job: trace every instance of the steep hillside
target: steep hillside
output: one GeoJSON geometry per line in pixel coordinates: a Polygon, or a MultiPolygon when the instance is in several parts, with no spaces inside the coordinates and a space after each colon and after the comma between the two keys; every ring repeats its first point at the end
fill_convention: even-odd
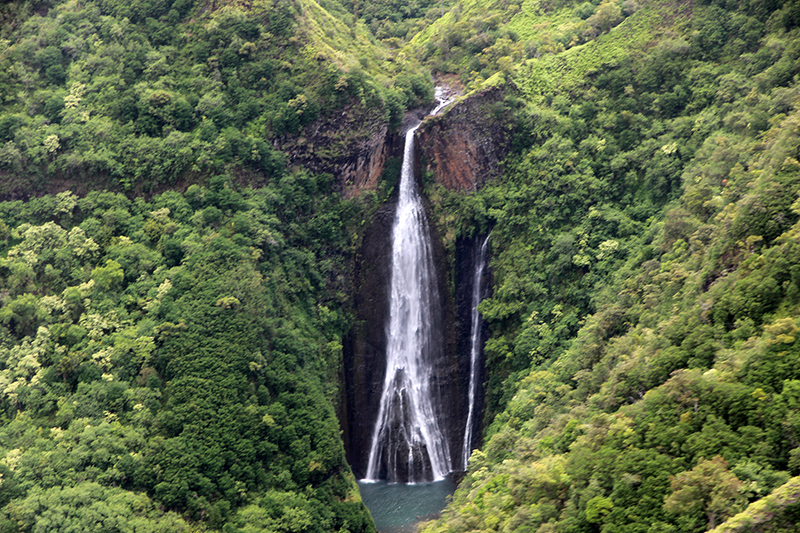
{"type": "MultiPolygon", "coordinates": [[[[430,81],[392,87],[389,75],[415,79],[417,74],[403,73],[403,66],[387,63],[387,52],[335,2],[317,3],[312,0],[267,2],[99,1],[18,2],[5,8],[6,23],[0,43],[0,196],[23,197],[68,189],[81,193],[98,188],[150,193],[206,180],[208,176],[226,173],[249,183],[262,184],[296,160],[291,153],[313,125],[334,121],[337,131],[334,141],[316,149],[316,158],[326,162],[348,155],[357,141],[380,125],[397,125],[405,106],[430,97],[430,81]],[[346,111],[348,122],[338,119],[346,111]]],[[[322,166],[329,173],[336,165],[322,166]]]]}
{"type": "Polygon", "coordinates": [[[430,103],[434,75],[464,89],[465,99],[420,130],[421,176],[435,228],[437,256],[457,286],[459,245],[490,234],[492,295],[479,306],[491,332],[486,344],[484,439],[449,507],[425,531],[640,532],[791,530],[799,514],[796,497],[800,460],[800,9],[797,0],[704,1],[700,2],[530,0],[437,2],[273,0],[27,0],[0,5],[0,229],[0,531],[374,531],[347,464],[335,411],[342,403],[342,343],[354,330],[354,285],[378,271],[355,273],[354,257],[386,254],[385,243],[365,249],[375,222],[386,225],[399,164],[391,142],[406,110],[430,103]]]}
{"type": "Polygon", "coordinates": [[[364,211],[373,201],[341,202],[344,184],[331,174],[376,127],[385,137],[408,105],[430,96],[430,80],[394,90],[389,75],[417,81],[418,77],[384,62],[384,53],[336,2],[130,2],[99,0],[4,3],[0,10],[0,197],[0,282],[0,531],[261,531],[374,531],[345,459],[335,411],[340,399],[341,339],[348,326],[347,259],[364,211]],[[313,172],[302,140],[310,128],[335,132],[326,152],[315,148],[313,172]]]}
{"type": "Polygon", "coordinates": [[[715,533],[730,533],[748,531],[754,532],[769,531],[778,533],[795,531],[798,523],[800,523],[800,506],[796,505],[800,493],[800,478],[794,477],[768,496],[750,505],[742,512],[729,519],[714,530],[715,533]]]}
{"type": "MultiPolygon", "coordinates": [[[[486,446],[473,455],[469,472],[441,520],[428,524],[426,531],[700,531],[713,527],[800,472],[796,392],[800,378],[799,317],[800,120],[800,31],[796,4],[646,3],[585,5],[526,2],[516,11],[509,6],[500,31],[514,31],[519,47],[542,38],[540,31],[523,32],[521,18],[551,32],[568,34],[570,16],[581,10],[587,23],[607,8],[615,10],[614,22],[591,34],[572,29],[589,40],[573,39],[551,53],[540,50],[508,69],[505,104],[476,117],[476,122],[514,116],[516,134],[501,176],[469,196],[431,184],[427,192],[437,206],[441,234],[458,237],[492,230],[494,296],[480,305],[493,333],[485,346],[489,372],[486,446]]],[[[481,13],[465,2],[463,14],[481,13]]],[[[448,65],[459,70],[452,48],[448,65]]],[[[794,499],[776,499],[794,507],[794,499]]]]}
{"type": "Polygon", "coordinates": [[[3,256],[0,262],[0,531],[203,531],[207,529],[231,531],[375,531],[347,466],[333,406],[339,396],[337,381],[341,368],[341,337],[347,326],[343,255],[348,243],[348,227],[359,221],[357,208],[339,202],[331,179],[295,172],[261,189],[236,191],[225,179],[214,179],[208,188],[192,185],[184,195],[169,191],[147,202],[108,192],[92,192],[82,199],[68,192],[24,202],[0,202],[3,256]]]}

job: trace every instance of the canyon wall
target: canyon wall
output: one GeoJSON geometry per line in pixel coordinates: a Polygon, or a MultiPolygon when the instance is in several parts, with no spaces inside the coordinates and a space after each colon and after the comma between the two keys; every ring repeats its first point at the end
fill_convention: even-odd
{"type": "MultiPolygon", "coordinates": [[[[357,478],[364,477],[385,371],[390,284],[391,238],[396,201],[395,196],[379,208],[365,229],[354,263],[353,302],[355,319],[353,328],[344,341],[345,396],[340,416],[347,457],[357,478]]],[[[477,93],[454,104],[442,115],[427,118],[418,130],[416,146],[417,180],[426,172],[431,173],[434,180],[448,188],[466,192],[475,190],[499,174],[499,163],[508,152],[512,132],[500,88],[492,88],[477,93]]],[[[429,215],[438,289],[442,295],[441,349],[443,357],[432,373],[437,404],[447,406],[445,419],[441,421],[456,471],[464,467],[461,458],[465,422],[467,418],[470,357],[471,298],[474,280],[475,250],[486,236],[458,238],[454,257],[449,258],[437,228],[429,215]]],[[[401,136],[386,134],[385,148],[371,142],[347,168],[355,169],[341,180],[348,194],[352,195],[377,184],[380,172],[374,176],[366,170],[379,161],[383,164],[388,156],[398,154],[401,136]]],[[[476,416],[473,434],[478,445],[481,416],[476,416]]],[[[478,396],[476,412],[482,413],[482,395],[478,396]]],[[[426,212],[431,213],[430,205],[425,201],[426,212]]],[[[485,281],[486,292],[491,284],[485,281]]]]}
{"type": "Polygon", "coordinates": [[[277,143],[278,147],[288,155],[290,164],[299,165],[319,173],[329,173],[335,176],[339,187],[345,198],[351,198],[376,187],[386,164],[388,157],[402,155],[402,143],[397,134],[389,131],[388,124],[382,111],[377,109],[367,110],[359,108],[346,110],[342,114],[318,120],[304,128],[299,135],[280,139],[277,143]]]}
{"type": "Polygon", "coordinates": [[[474,93],[452,105],[446,112],[425,121],[418,131],[417,150],[420,156],[419,160],[423,170],[432,174],[435,181],[452,190],[475,191],[500,173],[499,164],[509,152],[513,129],[504,100],[505,92],[503,88],[492,87],[474,93]]]}

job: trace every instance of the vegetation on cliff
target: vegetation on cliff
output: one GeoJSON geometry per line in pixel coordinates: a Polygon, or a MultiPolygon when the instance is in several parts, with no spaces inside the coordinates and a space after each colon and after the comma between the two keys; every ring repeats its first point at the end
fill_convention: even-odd
{"type": "MultiPolygon", "coordinates": [[[[245,4],[174,1],[131,2],[100,0],[95,1],[19,2],[12,4],[19,12],[13,24],[4,25],[0,47],[0,174],[4,178],[0,195],[21,197],[68,188],[84,193],[94,187],[147,193],[183,185],[225,172],[257,184],[286,167],[287,157],[278,149],[287,138],[300,136],[305,125],[343,112],[367,122],[374,113],[398,123],[405,107],[430,96],[430,81],[406,69],[409,65],[386,62],[386,52],[334,2],[326,3],[327,9],[313,1],[253,1],[245,4]]],[[[340,136],[359,134],[341,127],[340,136]]]]}
{"type": "MultiPolygon", "coordinates": [[[[800,169],[799,90],[800,43],[796,4],[642,3],[616,26],[588,43],[521,61],[508,79],[506,104],[491,115],[515,125],[514,153],[505,160],[502,177],[468,197],[431,185],[429,195],[438,201],[438,219],[452,237],[492,231],[494,295],[480,306],[493,331],[486,345],[489,402],[487,442],[472,458],[469,471],[444,516],[425,531],[700,531],[713,527],[800,473],[797,390],[800,385],[800,276],[800,169]]],[[[746,511],[780,507],[781,527],[797,515],[796,501],[788,496],[746,511]]],[[[532,3],[555,26],[564,14],[582,6],[532,3]]],[[[738,518],[739,523],[768,524],[762,517],[738,518]]]]}
{"type": "MultiPolygon", "coordinates": [[[[798,520],[797,477],[800,473],[800,13],[796,0],[672,2],[638,1],[549,1],[371,2],[343,1],[29,0],[0,5],[0,196],[0,322],[0,531],[373,531],[347,466],[334,411],[340,396],[341,339],[351,328],[348,263],[376,197],[343,201],[338,177],[293,166],[297,146],[332,159],[373,120],[396,128],[406,109],[431,100],[432,79],[418,65],[455,80],[478,97],[488,84],[506,96],[482,107],[477,120],[497,123],[512,140],[498,176],[476,192],[448,191],[431,175],[425,185],[444,244],[491,231],[493,296],[480,306],[488,323],[485,439],[449,508],[426,531],[640,532],[788,530],[798,520]],[[334,134],[330,145],[308,147],[306,135],[324,122],[334,134]]],[[[380,191],[391,193],[392,168],[380,191]]]]}
{"type": "Polygon", "coordinates": [[[30,198],[0,204],[0,531],[204,531],[374,531],[345,460],[336,417],[342,334],[348,329],[346,257],[366,203],[341,203],[335,177],[290,167],[281,144],[315,121],[341,112],[396,122],[405,105],[428,97],[430,81],[393,87],[388,73],[408,81],[419,78],[383,62],[383,53],[336,3],[288,2],[211,3],[178,1],[99,1],[5,2],[0,12],[0,196],[30,198]]]}
{"type": "Polygon", "coordinates": [[[346,226],[360,212],[340,203],[332,192],[332,180],[299,173],[285,175],[263,189],[235,191],[229,182],[216,178],[208,187],[190,186],[186,193],[166,192],[147,202],[113,193],[92,193],[81,199],[67,192],[26,202],[2,202],[3,235],[0,379],[2,422],[0,429],[0,531],[14,531],[60,530],[159,531],[221,529],[228,531],[371,531],[372,527],[347,466],[333,407],[341,363],[341,336],[347,327],[342,259],[348,240],[346,226]]]}

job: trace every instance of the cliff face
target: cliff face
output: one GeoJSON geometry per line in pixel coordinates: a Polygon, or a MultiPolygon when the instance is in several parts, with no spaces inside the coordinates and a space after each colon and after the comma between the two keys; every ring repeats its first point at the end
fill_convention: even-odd
{"type": "Polygon", "coordinates": [[[492,87],[472,95],[454,104],[444,114],[427,119],[418,131],[417,151],[420,155],[420,163],[423,169],[433,174],[435,180],[451,190],[476,190],[499,174],[499,163],[508,153],[513,129],[506,117],[503,102],[504,88],[492,87]]]}
{"type": "Polygon", "coordinates": [[[375,188],[382,173],[388,156],[396,155],[397,135],[389,132],[388,124],[381,110],[373,109],[364,109],[359,106],[353,106],[336,115],[318,120],[305,128],[298,137],[284,138],[277,142],[278,147],[288,155],[291,164],[303,166],[315,172],[329,173],[335,176],[341,191],[346,198],[357,196],[363,191],[375,188]]]}
{"type": "MultiPolygon", "coordinates": [[[[397,204],[395,198],[378,210],[366,230],[355,262],[353,299],[355,319],[354,325],[344,344],[345,402],[341,422],[348,461],[357,477],[364,477],[384,379],[391,277],[392,229],[397,204]]],[[[432,369],[433,402],[444,415],[440,420],[455,468],[460,468],[460,454],[466,410],[467,393],[462,369],[469,364],[469,352],[463,353],[456,349],[455,305],[447,286],[447,266],[446,252],[435,226],[429,223],[434,263],[437,268],[435,275],[436,290],[440,297],[441,308],[434,312],[437,322],[432,326],[439,334],[434,340],[437,362],[432,369]]]]}
{"type": "MultiPolygon", "coordinates": [[[[341,419],[348,460],[357,477],[364,477],[385,372],[386,328],[388,318],[391,275],[391,237],[396,201],[395,197],[379,209],[365,230],[354,268],[354,326],[345,342],[345,403],[341,419]]],[[[444,116],[428,117],[417,131],[416,158],[417,180],[424,170],[432,172],[436,181],[451,189],[469,191],[480,187],[499,173],[499,163],[507,153],[511,130],[506,119],[502,90],[488,89],[452,106],[444,116]]],[[[467,410],[470,363],[470,320],[476,253],[485,237],[461,239],[456,243],[456,257],[449,258],[438,229],[428,216],[442,310],[437,314],[442,322],[434,326],[441,333],[436,340],[442,344],[436,349],[442,354],[433,370],[434,402],[443,407],[442,427],[450,449],[454,469],[463,468],[461,454],[467,410]]],[[[397,154],[402,143],[376,129],[374,138],[362,145],[364,149],[342,165],[346,195],[352,195],[376,184],[386,157],[397,154]],[[381,134],[387,137],[382,148],[376,141],[381,134]],[[370,169],[374,164],[376,175],[370,169]]],[[[479,394],[473,431],[474,444],[479,440],[483,400],[479,394]]],[[[422,118],[420,113],[409,114],[408,122],[422,118]]],[[[425,201],[425,211],[431,213],[431,207],[425,201]]]]}
{"type": "Polygon", "coordinates": [[[355,321],[351,331],[344,340],[345,403],[340,419],[348,462],[359,479],[366,475],[366,467],[373,428],[377,416],[385,370],[385,357],[387,342],[385,329],[388,320],[391,273],[391,234],[396,202],[390,202],[380,207],[365,232],[354,262],[354,287],[353,302],[355,321]]]}

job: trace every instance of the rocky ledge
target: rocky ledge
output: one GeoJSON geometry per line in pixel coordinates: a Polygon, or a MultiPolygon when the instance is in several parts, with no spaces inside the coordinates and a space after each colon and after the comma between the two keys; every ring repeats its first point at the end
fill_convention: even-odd
{"type": "Polygon", "coordinates": [[[346,198],[357,196],[363,191],[375,188],[383,171],[387,159],[396,148],[397,141],[390,131],[382,110],[366,108],[362,105],[352,104],[337,114],[322,118],[304,128],[299,135],[283,138],[276,141],[276,146],[288,155],[291,165],[300,165],[315,172],[325,172],[335,175],[341,191],[346,198]]]}
{"type": "Polygon", "coordinates": [[[499,163],[508,154],[513,127],[503,102],[506,91],[505,87],[491,87],[472,94],[455,103],[442,114],[427,119],[418,130],[417,151],[422,169],[433,174],[435,180],[451,190],[476,190],[500,173],[499,163]]]}

